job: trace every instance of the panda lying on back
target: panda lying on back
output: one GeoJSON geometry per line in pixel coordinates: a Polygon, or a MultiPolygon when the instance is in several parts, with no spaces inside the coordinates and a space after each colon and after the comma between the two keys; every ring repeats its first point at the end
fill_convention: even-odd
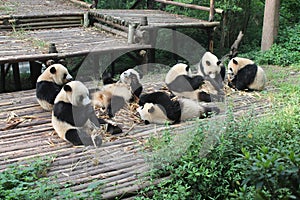
{"type": "Polygon", "coordinates": [[[97,136],[93,137],[92,134],[96,127],[100,127],[101,124],[106,124],[106,131],[112,134],[122,133],[122,131],[119,127],[109,124],[105,120],[97,118],[97,117],[91,104],[91,101],[89,97],[89,93],[88,89],[84,85],[84,84],[78,81],[72,81],[63,86],[63,87],[55,99],[54,105],[52,113],[52,124],[55,130],[60,137],[65,140],[70,142],[74,145],[93,145],[100,146],[102,142],[101,136],[97,136]]]}
{"type": "Polygon", "coordinates": [[[44,110],[48,110],[48,111],[52,110],[55,98],[60,91],[63,85],[68,82],[72,80],[72,77],[64,66],[60,64],[54,64],[52,65],[51,65],[38,77],[36,85],[36,94],[37,100],[40,105],[44,110]]]}
{"type": "Polygon", "coordinates": [[[141,96],[139,104],[140,106],[137,110],[140,115],[142,120],[144,120],[145,124],[154,123],[159,124],[163,124],[167,122],[172,124],[194,118],[202,118],[207,117],[213,113],[219,113],[219,108],[215,107],[208,107],[202,106],[197,102],[193,100],[184,98],[180,98],[177,100],[171,100],[167,94],[163,92],[153,92],[155,93],[146,94],[141,96]]]}
{"type": "Polygon", "coordinates": [[[228,65],[228,73],[229,77],[228,84],[229,86],[238,90],[246,90],[250,91],[255,90],[260,91],[264,89],[266,82],[266,75],[264,71],[261,67],[256,65],[252,60],[246,58],[236,57],[231,59],[228,65]]]}

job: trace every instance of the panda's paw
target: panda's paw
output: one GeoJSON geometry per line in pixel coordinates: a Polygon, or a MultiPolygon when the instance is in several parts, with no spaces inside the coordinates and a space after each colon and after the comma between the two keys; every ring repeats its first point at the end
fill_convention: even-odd
{"type": "Polygon", "coordinates": [[[94,135],[96,136],[92,136],[92,141],[93,139],[94,146],[99,147],[102,145],[102,137],[99,135],[94,135]]]}

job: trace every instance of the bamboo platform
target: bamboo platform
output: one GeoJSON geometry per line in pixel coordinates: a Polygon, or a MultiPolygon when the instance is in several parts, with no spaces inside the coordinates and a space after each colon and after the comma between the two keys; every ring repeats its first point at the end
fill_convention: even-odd
{"type": "Polygon", "coordinates": [[[37,60],[46,60],[50,58],[63,58],[68,57],[83,56],[93,52],[107,52],[129,50],[133,50],[150,47],[148,45],[136,44],[128,44],[126,39],[102,32],[94,28],[74,27],[76,28],[69,28],[53,29],[50,31],[46,29],[29,31],[19,32],[15,33],[11,32],[0,32],[0,64],[12,62],[17,62],[37,60]],[[48,53],[50,43],[54,43],[59,53],[48,53]]]}
{"type": "MultiPolygon", "coordinates": [[[[169,130],[174,137],[177,135],[188,134],[197,128],[197,121],[192,121],[186,122],[168,127],[161,125],[145,125],[141,123],[137,123],[133,126],[129,127],[125,127],[126,131],[118,136],[105,135],[103,139],[103,145],[97,149],[93,147],[75,147],[59,138],[52,128],[51,121],[51,113],[42,110],[37,103],[35,96],[35,90],[17,92],[0,94],[0,171],[3,171],[10,164],[21,162],[37,157],[53,156],[54,159],[49,171],[48,176],[53,177],[56,182],[62,184],[67,183],[71,183],[70,187],[74,192],[81,193],[87,190],[87,188],[93,181],[100,181],[104,184],[101,187],[101,194],[104,199],[117,199],[129,198],[137,195],[140,190],[148,186],[168,177],[162,177],[158,180],[152,181],[151,182],[147,174],[153,167],[153,163],[149,162],[147,158],[151,155],[151,151],[147,147],[147,139],[154,136],[159,137],[164,131],[169,130]]],[[[249,114],[250,110],[257,114],[262,115],[270,108],[270,102],[260,96],[259,93],[239,93],[235,92],[226,98],[226,103],[234,102],[234,113],[237,115],[249,114]]],[[[225,116],[223,111],[221,114],[207,120],[222,120],[225,116]]]]}
{"type": "Polygon", "coordinates": [[[210,22],[203,20],[188,17],[181,15],[172,14],[164,11],[156,10],[117,10],[119,9],[113,10],[106,10],[99,9],[95,10],[90,10],[88,13],[97,19],[105,23],[113,22],[114,24],[123,26],[127,27],[131,24],[141,25],[140,29],[159,28],[188,28],[192,27],[203,28],[212,28],[217,26],[221,23],[217,22],[210,22]],[[141,20],[146,16],[148,25],[143,25],[141,20]]]}

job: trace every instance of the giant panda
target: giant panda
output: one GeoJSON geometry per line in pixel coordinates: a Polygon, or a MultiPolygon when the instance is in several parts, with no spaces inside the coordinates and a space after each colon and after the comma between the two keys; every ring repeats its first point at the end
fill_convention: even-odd
{"type": "MultiPolygon", "coordinates": [[[[190,68],[188,65],[181,63],[175,65],[170,69],[166,75],[165,80],[165,82],[168,88],[174,95],[179,97],[183,97],[199,101],[211,102],[213,98],[214,99],[218,98],[218,95],[213,94],[206,91],[202,91],[202,85],[205,84],[205,78],[200,75],[191,76],[191,72],[190,68]]],[[[219,86],[214,86],[217,87],[219,86]]]]}
{"type": "Polygon", "coordinates": [[[123,83],[114,83],[112,84],[104,85],[102,90],[94,92],[92,96],[92,102],[95,108],[99,107],[103,112],[107,112],[109,116],[109,117],[113,117],[116,113],[128,103],[132,101],[133,99],[132,91],[128,85],[123,83]]]}
{"type": "Polygon", "coordinates": [[[202,118],[207,117],[214,112],[219,114],[219,108],[215,107],[208,107],[202,106],[197,102],[193,100],[185,98],[179,98],[178,100],[174,100],[168,99],[168,95],[162,92],[153,92],[149,96],[143,97],[143,103],[141,103],[137,110],[142,120],[144,120],[145,124],[155,123],[156,124],[163,124],[167,122],[173,124],[190,119],[195,118],[202,118]],[[167,98],[168,104],[165,103],[167,98]],[[156,100],[152,97],[157,97],[156,100]]]}
{"type": "Polygon", "coordinates": [[[68,72],[67,68],[60,64],[55,64],[51,65],[38,77],[36,85],[36,94],[37,100],[39,104],[44,110],[48,110],[48,111],[52,110],[55,98],[60,91],[63,85],[68,82],[72,80],[72,76],[68,72]]]}
{"type": "Polygon", "coordinates": [[[216,80],[216,82],[224,81],[226,72],[225,66],[222,63],[215,55],[210,52],[205,52],[200,61],[198,65],[198,74],[204,77],[208,77],[207,76],[215,80],[216,80]]]}
{"type": "Polygon", "coordinates": [[[131,89],[131,90],[135,96],[135,97],[139,97],[142,92],[143,88],[143,87],[140,80],[142,77],[142,75],[135,70],[133,69],[129,69],[121,73],[120,78],[120,82],[122,83],[129,84],[131,89]]]}
{"type": "Polygon", "coordinates": [[[230,60],[228,64],[228,84],[229,86],[238,90],[246,90],[251,91],[255,90],[260,91],[264,89],[266,82],[266,75],[264,71],[261,67],[256,65],[252,60],[246,58],[236,57],[230,60]]]}
{"type": "Polygon", "coordinates": [[[102,142],[101,136],[97,135],[93,136],[93,132],[99,128],[101,124],[106,124],[106,131],[112,134],[122,133],[122,130],[118,127],[108,123],[104,120],[97,117],[91,104],[91,101],[89,97],[89,91],[83,83],[79,81],[71,81],[63,86],[63,87],[55,99],[52,114],[52,124],[59,137],[71,143],[76,146],[81,145],[87,146],[92,145],[100,146],[102,142]]]}

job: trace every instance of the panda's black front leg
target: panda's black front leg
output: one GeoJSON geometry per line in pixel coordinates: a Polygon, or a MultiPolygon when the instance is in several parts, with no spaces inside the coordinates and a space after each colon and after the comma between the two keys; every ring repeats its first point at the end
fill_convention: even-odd
{"type": "Polygon", "coordinates": [[[96,145],[97,147],[101,146],[102,142],[102,140],[101,136],[97,135],[94,137],[93,137],[84,131],[83,130],[71,129],[67,131],[65,135],[65,138],[75,146],[85,145],[86,146],[91,146],[96,145]]]}

